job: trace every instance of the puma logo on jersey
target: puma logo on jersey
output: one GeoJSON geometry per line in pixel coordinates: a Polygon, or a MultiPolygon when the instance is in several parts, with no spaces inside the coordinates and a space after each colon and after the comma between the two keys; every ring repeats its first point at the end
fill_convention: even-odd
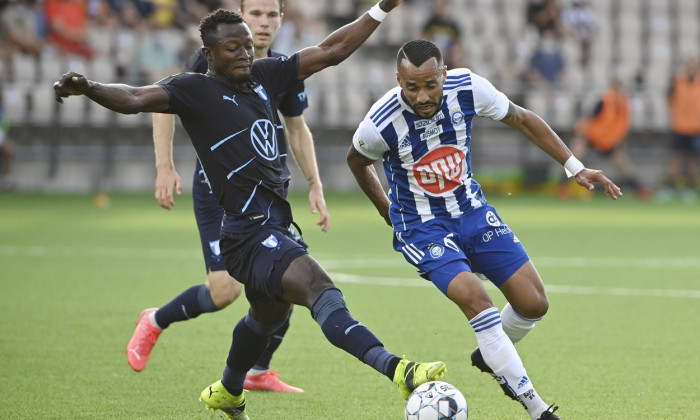
{"type": "Polygon", "coordinates": [[[232,96],[234,97],[228,97],[230,96],[223,95],[223,100],[227,100],[232,102],[236,105],[238,106],[238,104],[235,99],[235,95],[232,96]]]}

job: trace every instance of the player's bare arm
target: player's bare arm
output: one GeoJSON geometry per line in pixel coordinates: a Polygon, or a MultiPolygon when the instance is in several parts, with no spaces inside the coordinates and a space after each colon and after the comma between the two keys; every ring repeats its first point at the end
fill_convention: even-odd
{"type": "Polygon", "coordinates": [[[326,205],[324,197],[323,188],[320,177],[315,152],[313,138],[312,134],[302,115],[291,117],[285,117],[285,125],[288,141],[292,154],[300,169],[307,181],[309,188],[309,203],[312,214],[319,213],[319,219],[316,224],[321,227],[322,231],[326,232],[330,226],[330,217],[326,205]]]}
{"type": "MultiPolygon", "coordinates": [[[[326,39],[316,46],[306,48],[299,52],[299,80],[303,80],[327,67],[337,65],[348,57],[364,43],[381,23],[367,12],[363,16],[331,33],[326,39]]],[[[389,12],[399,5],[403,0],[382,0],[377,4],[383,12],[389,12]]]]}
{"type": "Polygon", "coordinates": [[[95,102],[113,111],[125,114],[133,114],[141,112],[162,112],[167,110],[169,106],[169,96],[161,86],[153,85],[138,87],[122,84],[103,84],[89,80],[83,75],[73,72],[68,72],[61,76],[54,84],[55,99],[60,103],[64,103],[62,98],[78,95],[84,95],[95,102]]]}
{"type": "MultiPolygon", "coordinates": [[[[531,141],[561,164],[564,165],[573,154],[560,138],[545,121],[532,111],[521,107],[511,102],[507,114],[501,121],[506,124],[517,129],[531,141]]],[[[596,182],[600,183],[603,187],[606,194],[614,200],[622,196],[620,188],[604,175],[603,171],[594,169],[582,168],[575,176],[576,182],[580,185],[589,190],[593,190],[596,182]]]]}
{"type": "Polygon", "coordinates": [[[388,225],[392,226],[389,213],[390,202],[383,189],[372,160],[364,156],[357,151],[354,146],[350,146],[346,159],[347,163],[361,188],[373,204],[388,225]]]}
{"type": "Polygon", "coordinates": [[[175,168],[172,153],[173,145],[175,117],[171,114],[153,113],[153,138],[154,144],[155,162],[157,173],[155,187],[155,197],[160,206],[168,210],[172,209],[175,204],[174,197],[175,193],[179,195],[182,193],[182,186],[181,179],[175,168]]]}

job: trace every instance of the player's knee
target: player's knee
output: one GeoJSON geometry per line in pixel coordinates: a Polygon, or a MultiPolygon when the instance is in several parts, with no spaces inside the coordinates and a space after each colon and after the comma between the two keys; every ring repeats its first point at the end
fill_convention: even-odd
{"type": "Polygon", "coordinates": [[[214,303],[217,307],[222,309],[236,300],[240,295],[242,291],[242,284],[237,281],[224,271],[219,271],[215,272],[210,272],[207,283],[214,303]]]}
{"type": "Polygon", "coordinates": [[[265,323],[261,322],[257,320],[252,316],[250,312],[245,316],[244,321],[249,328],[254,332],[259,335],[263,336],[267,336],[271,335],[287,322],[292,311],[288,311],[285,316],[273,321],[265,323]]]}
{"type": "Polygon", "coordinates": [[[541,318],[547,314],[549,307],[549,303],[545,294],[539,294],[533,298],[521,303],[518,307],[513,308],[522,316],[529,319],[537,319],[541,318]]]}
{"type": "Polygon", "coordinates": [[[459,307],[466,316],[470,319],[485,310],[494,306],[489,294],[478,279],[470,275],[460,274],[451,281],[447,288],[447,297],[451,300],[459,307]]]}

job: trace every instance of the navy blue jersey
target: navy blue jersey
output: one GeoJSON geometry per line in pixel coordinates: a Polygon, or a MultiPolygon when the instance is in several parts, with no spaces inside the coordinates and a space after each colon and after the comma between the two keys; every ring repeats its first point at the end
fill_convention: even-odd
{"type": "MultiPolygon", "coordinates": [[[[284,117],[294,117],[302,115],[304,111],[308,106],[307,96],[305,91],[305,87],[303,81],[299,81],[296,85],[288,90],[280,94],[277,101],[278,109],[284,117]]],[[[200,48],[195,51],[189,58],[185,67],[186,72],[206,73],[208,69],[208,64],[200,48]]],[[[268,49],[268,56],[273,58],[286,57],[285,55],[268,49]]],[[[195,173],[201,173],[201,163],[197,160],[195,167],[195,173]]],[[[280,154],[287,156],[288,152],[284,143],[284,149],[280,149],[280,154]]],[[[290,175],[287,171],[285,175],[290,175]]]]}
{"type": "Polygon", "coordinates": [[[292,220],[291,209],[285,198],[290,176],[285,164],[287,147],[283,127],[277,113],[279,95],[298,84],[298,54],[288,59],[284,57],[256,60],[253,64],[251,80],[245,87],[234,89],[208,75],[197,73],[181,73],[158,82],[170,95],[170,106],[166,112],[178,114],[193,144],[213,192],[226,212],[221,232],[238,233],[250,231],[253,227],[266,224],[286,227],[292,220]]]}
{"type": "MultiPolygon", "coordinates": [[[[305,91],[305,87],[303,81],[298,81],[297,85],[280,94],[277,102],[279,111],[286,117],[293,117],[302,115],[304,111],[308,106],[307,96],[305,91]]],[[[190,56],[187,63],[184,71],[189,72],[206,73],[208,69],[208,64],[200,48],[190,56]]],[[[285,55],[272,50],[268,50],[268,56],[273,58],[286,57],[285,55]]]]}

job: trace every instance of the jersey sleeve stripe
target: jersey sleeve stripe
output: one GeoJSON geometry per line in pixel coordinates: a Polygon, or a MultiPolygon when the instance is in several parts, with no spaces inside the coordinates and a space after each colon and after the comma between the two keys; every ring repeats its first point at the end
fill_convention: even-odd
{"type": "Polygon", "coordinates": [[[377,110],[370,118],[378,126],[378,121],[382,121],[389,115],[399,108],[400,106],[396,97],[392,97],[389,101],[377,110]]]}
{"type": "Polygon", "coordinates": [[[372,119],[372,122],[378,127],[388,118],[402,106],[397,102],[395,102],[393,107],[390,108],[385,112],[375,118],[372,119]]]}

